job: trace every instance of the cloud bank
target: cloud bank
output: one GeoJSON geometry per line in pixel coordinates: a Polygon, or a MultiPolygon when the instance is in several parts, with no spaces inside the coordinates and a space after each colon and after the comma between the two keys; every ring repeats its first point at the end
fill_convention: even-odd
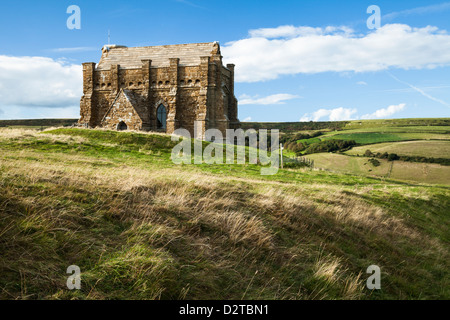
{"type": "Polygon", "coordinates": [[[15,57],[0,55],[0,107],[8,107],[12,106],[27,107],[42,107],[59,108],[72,107],[79,104],[79,101],[82,94],[82,68],[78,65],[69,64],[64,61],[56,60],[44,57],[15,57]]]}
{"type": "Polygon", "coordinates": [[[389,117],[396,113],[403,111],[407,105],[404,103],[397,105],[392,105],[386,108],[380,109],[371,114],[367,114],[362,116],[361,119],[380,119],[389,117]]]}
{"type": "Polygon", "coordinates": [[[275,94],[265,97],[261,98],[248,96],[249,95],[244,95],[240,96],[239,105],[265,105],[284,104],[285,102],[286,101],[298,98],[300,98],[300,96],[289,94],[275,94]]]}
{"type": "Polygon", "coordinates": [[[341,108],[327,109],[320,109],[316,111],[311,114],[305,114],[300,120],[301,122],[316,121],[323,120],[326,118],[325,120],[334,121],[338,121],[351,120],[355,118],[351,117],[356,113],[357,113],[357,109],[344,108],[340,107],[341,108]]]}
{"type": "Polygon", "coordinates": [[[364,35],[357,34],[351,29],[347,27],[331,27],[321,28],[286,26],[281,26],[277,28],[266,28],[251,30],[248,38],[228,43],[223,46],[222,50],[225,60],[236,64],[236,82],[255,82],[275,79],[281,76],[303,73],[310,74],[325,72],[363,72],[387,70],[393,68],[406,69],[424,69],[450,65],[450,35],[444,30],[440,30],[436,27],[429,26],[422,28],[414,28],[404,24],[387,24],[379,29],[364,35]]]}
{"type": "Polygon", "coordinates": [[[356,115],[359,111],[355,108],[344,108],[324,109],[320,109],[312,113],[307,113],[302,117],[300,119],[301,122],[316,121],[343,121],[347,120],[368,119],[380,119],[389,117],[395,114],[404,110],[407,104],[403,103],[398,105],[392,105],[386,108],[379,109],[374,112],[370,114],[366,114],[360,117],[356,115]]]}

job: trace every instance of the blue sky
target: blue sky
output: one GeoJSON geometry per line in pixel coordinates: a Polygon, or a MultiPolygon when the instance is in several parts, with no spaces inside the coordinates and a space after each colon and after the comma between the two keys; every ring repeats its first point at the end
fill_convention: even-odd
{"type": "Polygon", "coordinates": [[[279,121],[340,120],[377,118],[450,117],[450,2],[440,1],[251,1],[177,0],[143,1],[59,1],[2,1],[0,7],[0,119],[78,117],[81,92],[81,63],[89,61],[98,62],[110,29],[111,43],[132,46],[142,46],[217,41],[221,43],[225,63],[236,63],[236,95],[240,101],[239,114],[241,121],[279,121]],[[69,30],[65,23],[70,16],[66,11],[71,4],[81,8],[81,30],[69,30]],[[369,30],[365,22],[370,16],[366,11],[371,4],[381,8],[381,29],[369,30]]]}

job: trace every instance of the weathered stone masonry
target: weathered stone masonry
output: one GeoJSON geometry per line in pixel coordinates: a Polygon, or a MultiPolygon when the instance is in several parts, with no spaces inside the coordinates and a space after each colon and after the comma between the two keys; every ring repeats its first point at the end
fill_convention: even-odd
{"type": "Polygon", "coordinates": [[[202,138],[206,129],[217,128],[225,135],[225,130],[240,128],[240,123],[237,117],[237,100],[234,94],[234,65],[223,66],[219,43],[202,43],[178,45],[129,48],[122,46],[105,46],[102,50],[102,56],[99,64],[91,63],[83,63],[83,82],[84,94],[80,102],[81,117],[79,124],[88,127],[99,127],[121,130],[129,129],[136,130],[173,132],[176,128],[184,128],[194,135],[194,121],[200,121],[202,130],[196,134],[202,138]]]}

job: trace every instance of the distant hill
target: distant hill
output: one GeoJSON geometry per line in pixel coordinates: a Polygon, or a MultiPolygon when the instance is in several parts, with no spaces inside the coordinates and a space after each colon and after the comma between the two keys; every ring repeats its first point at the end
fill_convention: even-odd
{"type": "Polygon", "coordinates": [[[450,126],[450,118],[415,118],[411,119],[391,119],[369,120],[336,121],[308,122],[242,122],[242,129],[253,129],[257,130],[262,129],[278,129],[284,132],[308,131],[313,130],[347,130],[365,128],[370,128],[383,126],[384,127],[389,127],[393,126],[397,127],[414,126],[450,126]]]}
{"type": "Polygon", "coordinates": [[[23,120],[0,120],[0,127],[53,127],[70,126],[78,121],[78,119],[25,119],[23,120]]]}
{"type": "MultiPolygon", "coordinates": [[[[315,130],[327,130],[329,131],[379,127],[380,126],[387,127],[396,126],[394,127],[415,126],[450,126],[450,118],[418,118],[414,119],[392,119],[370,120],[337,121],[301,122],[242,122],[242,127],[244,130],[251,129],[269,129],[278,129],[284,132],[308,131],[315,130]]],[[[23,120],[0,120],[0,127],[8,127],[12,126],[19,127],[51,127],[70,126],[78,121],[78,119],[27,119],[23,120]]]]}
{"type": "Polygon", "coordinates": [[[349,121],[338,121],[334,122],[328,121],[330,122],[272,122],[243,122],[241,127],[245,130],[250,129],[260,130],[258,129],[268,129],[266,130],[278,129],[284,132],[309,131],[310,130],[327,130],[325,129],[334,130],[342,130],[346,125],[350,123],[349,121]]]}

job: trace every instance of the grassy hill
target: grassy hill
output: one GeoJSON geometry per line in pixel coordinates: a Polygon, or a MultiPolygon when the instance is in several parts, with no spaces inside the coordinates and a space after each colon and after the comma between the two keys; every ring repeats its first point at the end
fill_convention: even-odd
{"type": "Polygon", "coordinates": [[[302,155],[315,162],[315,167],[332,171],[360,175],[364,175],[393,178],[407,181],[433,183],[450,185],[450,119],[445,118],[441,119],[404,119],[382,120],[370,120],[342,122],[338,129],[333,129],[336,125],[330,122],[330,127],[318,130],[283,131],[282,140],[286,148],[285,154],[290,157],[302,155]],[[392,154],[393,158],[401,158],[395,164],[386,161],[388,154],[392,154]],[[372,165],[370,161],[372,157],[382,158],[378,166],[372,165]],[[367,149],[374,154],[369,157],[364,155],[367,149]],[[347,148],[343,142],[354,145],[347,148]],[[350,157],[360,156],[360,159],[350,157]]]}
{"type": "Polygon", "coordinates": [[[166,135],[75,129],[59,129],[42,132],[20,129],[0,129],[0,270],[0,298],[7,299],[349,299],[449,299],[449,222],[450,188],[445,186],[398,182],[394,180],[305,169],[286,169],[273,176],[261,176],[258,165],[174,165],[169,158],[175,143],[166,135]],[[382,269],[381,291],[371,291],[365,288],[366,268],[374,263],[382,269]],[[82,272],[82,291],[68,291],[65,286],[67,266],[78,265],[82,272]]]}
{"type": "Polygon", "coordinates": [[[395,127],[373,127],[327,132],[325,131],[322,136],[309,139],[299,140],[300,142],[313,143],[319,141],[334,139],[349,140],[354,140],[357,144],[365,145],[386,142],[411,141],[414,140],[450,140],[450,125],[448,126],[431,126],[427,127],[423,126],[395,127]]]}
{"type": "Polygon", "coordinates": [[[424,183],[445,185],[450,186],[450,167],[432,163],[422,163],[399,161],[391,162],[385,159],[379,159],[380,165],[375,167],[367,160],[371,159],[367,157],[349,157],[344,154],[328,153],[318,153],[306,156],[315,162],[316,167],[336,172],[340,172],[349,174],[370,176],[377,177],[395,179],[401,181],[407,181],[411,183],[424,183]]]}
{"type": "Polygon", "coordinates": [[[412,126],[431,127],[442,126],[446,127],[450,126],[450,118],[426,118],[422,119],[418,118],[412,119],[393,119],[371,120],[336,121],[310,122],[284,122],[280,123],[274,122],[246,122],[242,123],[243,129],[278,129],[285,133],[302,131],[321,130],[329,131],[352,130],[364,130],[369,128],[373,129],[390,127],[388,128],[404,128],[412,126]]]}
{"type": "Polygon", "coordinates": [[[389,119],[367,120],[355,120],[346,122],[346,124],[343,128],[346,130],[355,129],[368,128],[391,127],[398,127],[402,128],[412,126],[416,127],[419,126],[425,126],[429,127],[440,126],[450,126],[450,118],[411,118],[409,119],[389,119]]]}

